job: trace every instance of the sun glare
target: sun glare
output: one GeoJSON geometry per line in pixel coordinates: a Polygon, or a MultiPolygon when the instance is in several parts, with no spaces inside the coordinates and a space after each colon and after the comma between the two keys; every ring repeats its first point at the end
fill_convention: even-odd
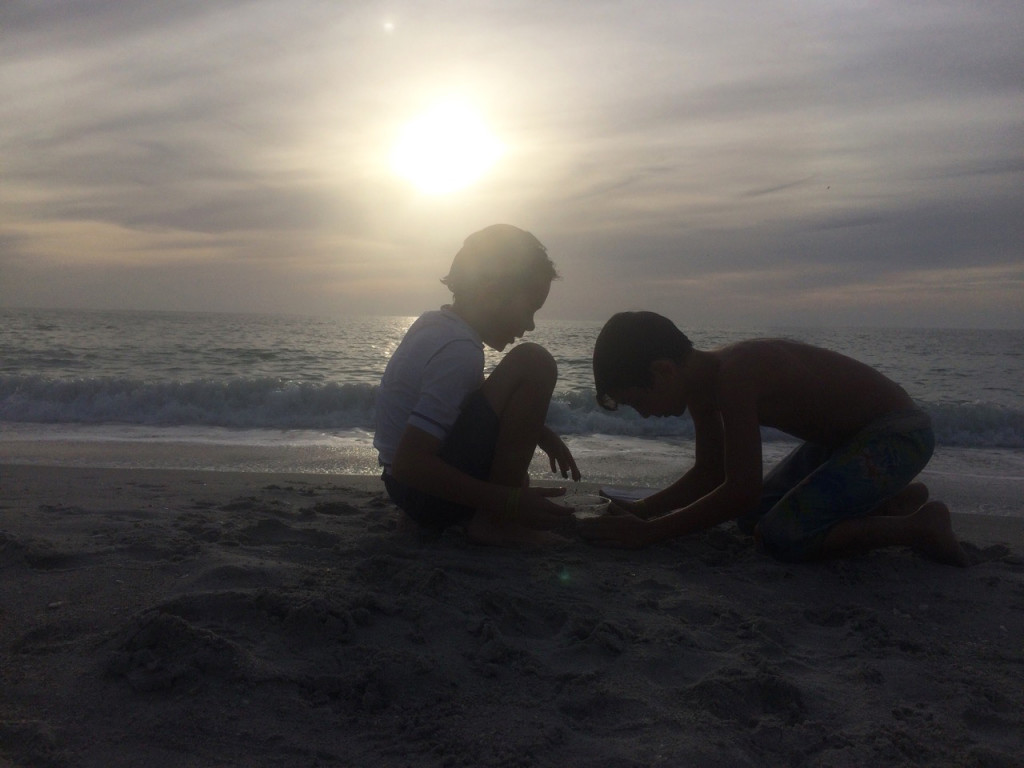
{"type": "Polygon", "coordinates": [[[409,123],[401,135],[394,149],[392,160],[395,171],[425,192],[432,194],[443,194],[463,189],[477,180],[492,167],[501,153],[501,146],[475,111],[463,104],[449,102],[435,106],[409,123]]]}

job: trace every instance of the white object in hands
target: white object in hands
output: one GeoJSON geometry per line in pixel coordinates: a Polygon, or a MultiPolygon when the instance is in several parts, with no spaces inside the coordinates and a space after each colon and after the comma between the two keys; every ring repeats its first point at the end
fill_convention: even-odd
{"type": "Polygon", "coordinates": [[[565,502],[565,506],[571,507],[574,511],[574,516],[579,519],[600,516],[606,512],[610,503],[609,499],[598,495],[580,494],[566,497],[565,502]]]}
{"type": "Polygon", "coordinates": [[[599,491],[601,496],[616,502],[631,503],[648,497],[656,493],[658,489],[654,488],[630,488],[602,487],[599,491]]]}

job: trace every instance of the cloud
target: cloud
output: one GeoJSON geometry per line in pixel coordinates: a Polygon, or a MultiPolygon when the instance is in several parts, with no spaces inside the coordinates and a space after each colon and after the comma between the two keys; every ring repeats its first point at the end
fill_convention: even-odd
{"type": "MultiPolygon", "coordinates": [[[[709,317],[751,316],[752,308],[778,316],[827,296],[867,297],[870,287],[904,283],[901,275],[1005,267],[1019,259],[1024,188],[1023,11],[1019,3],[942,0],[910,6],[849,0],[833,3],[592,3],[414,4],[236,1],[125,4],[112,0],[49,4],[12,0],[0,8],[6,55],[0,65],[0,137],[5,182],[0,188],[0,264],[21,265],[0,284],[0,304],[21,301],[30,258],[34,297],[49,304],[81,301],[59,272],[68,262],[80,265],[92,304],[143,306],[245,305],[242,289],[276,307],[329,312],[338,302],[407,314],[444,299],[435,280],[467,233],[494,221],[520,222],[548,243],[566,279],[555,294],[563,314],[600,315],[609,304],[672,300],[671,291],[722,291],[703,302],[709,317]],[[403,123],[435,99],[454,92],[475,101],[509,146],[503,163],[469,195],[424,199],[389,175],[388,144],[403,123]],[[197,261],[219,279],[189,289],[197,261]],[[378,301],[355,302],[354,285],[378,301]]],[[[990,291],[992,323],[1020,321],[1012,283],[971,283],[971,297],[990,291]]],[[[894,292],[878,289],[895,316],[906,317],[894,292]]],[[[973,299],[959,303],[964,324],[979,316],[973,299]]]]}

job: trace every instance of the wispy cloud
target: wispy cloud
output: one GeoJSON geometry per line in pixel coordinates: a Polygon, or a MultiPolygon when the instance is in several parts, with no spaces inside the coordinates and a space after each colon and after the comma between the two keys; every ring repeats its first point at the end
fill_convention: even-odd
{"type": "MultiPolygon", "coordinates": [[[[95,0],[50,4],[13,0],[0,6],[0,174],[0,303],[369,311],[412,314],[445,299],[436,279],[467,232],[496,220],[530,227],[547,243],[566,278],[552,297],[551,314],[599,316],[624,304],[668,311],[695,286],[717,294],[700,301],[709,320],[828,322],[815,303],[838,295],[871,307],[873,315],[913,322],[893,285],[906,285],[903,275],[945,275],[963,270],[1004,270],[1019,262],[1024,234],[1024,49],[1019,45],[1024,13],[1019,3],[946,0],[910,6],[864,2],[711,3],[513,2],[497,5],[244,0],[166,3],[95,0]],[[455,93],[475,102],[508,147],[503,162],[467,194],[428,199],[389,174],[388,148],[404,122],[438,98],[455,93]],[[212,278],[189,289],[198,267],[212,278]]],[[[1020,324],[1020,282],[942,279],[955,311],[943,324],[1020,324]]]]}

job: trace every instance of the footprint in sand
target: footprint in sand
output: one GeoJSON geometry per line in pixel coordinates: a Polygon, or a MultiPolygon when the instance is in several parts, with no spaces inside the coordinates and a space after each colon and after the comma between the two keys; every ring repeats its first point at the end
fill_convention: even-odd
{"type": "Polygon", "coordinates": [[[179,687],[190,687],[213,680],[236,680],[252,677],[253,660],[243,648],[215,633],[197,626],[178,616],[161,612],[151,612],[141,617],[126,631],[124,640],[109,662],[107,671],[112,677],[125,679],[134,690],[150,692],[172,690],[179,687]]]}
{"type": "Polygon", "coordinates": [[[806,710],[800,689],[780,675],[769,672],[752,672],[739,669],[721,669],[704,678],[689,689],[690,694],[700,708],[720,720],[734,721],[751,727],[770,715],[788,724],[796,724],[803,721],[806,710]]]}
{"type": "Polygon", "coordinates": [[[558,607],[499,593],[484,593],[481,597],[482,612],[492,620],[504,635],[533,638],[546,638],[558,634],[566,620],[566,613],[558,607]]]}

